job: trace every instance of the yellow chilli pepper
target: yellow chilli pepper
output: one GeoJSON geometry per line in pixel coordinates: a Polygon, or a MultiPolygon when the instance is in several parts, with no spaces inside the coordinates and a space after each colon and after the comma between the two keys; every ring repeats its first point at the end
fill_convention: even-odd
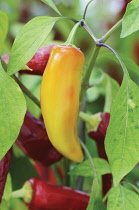
{"type": "Polygon", "coordinates": [[[59,45],[53,47],[51,51],[49,59],[45,70],[43,75],[41,87],[41,108],[44,121],[49,138],[54,147],[64,156],[73,161],[78,162],[83,162],[83,155],[82,151],[77,134],[76,123],[78,115],[79,103],[80,86],[81,76],[81,72],[84,61],[84,56],[82,52],[78,49],[74,47],[70,46],[65,46],[59,45]]]}

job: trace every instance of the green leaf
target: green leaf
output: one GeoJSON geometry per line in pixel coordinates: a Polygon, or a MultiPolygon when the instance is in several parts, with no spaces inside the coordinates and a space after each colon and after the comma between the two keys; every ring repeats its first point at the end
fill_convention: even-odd
{"type": "Polygon", "coordinates": [[[130,210],[128,209],[132,210],[139,209],[139,195],[136,193],[123,187],[119,185],[120,186],[114,187],[112,188],[109,193],[108,198],[108,208],[106,209],[111,210],[130,210]]]}
{"type": "Polygon", "coordinates": [[[0,115],[0,133],[1,137],[0,142],[0,159],[4,158],[3,157],[13,144],[16,139],[17,138],[24,119],[24,117],[26,110],[26,102],[22,92],[17,84],[7,73],[3,71],[1,65],[0,67],[0,115]]]}
{"type": "MultiPolygon", "coordinates": [[[[91,164],[89,160],[85,160],[84,162],[78,165],[72,169],[69,173],[70,175],[83,176],[87,177],[88,176],[93,176],[93,173],[91,164]]],[[[106,160],[99,158],[93,158],[93,159],[98,176],[99,175],[103,175],[108,173],[112,173],[111,172],[108,162],[106,160]]]]}
{"type": "Polygon", "coordinates": [[[8,30],[8,17],[7,13],[1,10],[0,11],[0,52],[2,52],[3,47],[4,43],[8,30]]]}
{"type": "Polygon", "coordinates": [[[21,151],[20,150],[16,145],[17,144],[14,144],[13,149],[12,162],[11,160],[10,172],[12,180],[12,186],[13,190],[16,190],[21,188],[24,182],[30,178],[31,177],[38,177],[35,167],[35,166],[30,158],[21,151]]]}
{"type": "Polygon", "coordinates": [[[104,74],[104,78],[105,84],[106,88],[105,86],[106,92],[105,101],[104,112],[110,112],[111,107],[114,100],[116,96],[119,89],[119,84],[115,81],[117,80],[115,80],[108,75],[106,74],[104,74]]]}
{"type": "Polygon", "coordinates": [[[123,38],[139,30],[139,2],[138,0],[134,0],[130,2],[127,6],[126,12],[123,18],[122,25],[122,29],[121,36],[119,37],[123,38]]]}
{"type": "MultiPolygon", "coordinates": [[[[137,77],[137,81],[138,81],[139,73],[139,67],[131,58],[126,55],[126,57],[124,54],[120,54],[119,52],[119,54],[122,60],[126,66],[128,70],[130,77],[134,79],[135,81],[137,77]]],[[[100,65],[104,64],[104,62],[112,61],[117,63],[119,66],[119,62],[115,56],[111,53],[103,53],[99,55],[98,60],[98,61],[100,65]]]]}
{"type": "Polygon", "coordinates": [[[6,201],[10,200],[10,199],[12,195],[12,185],[11,178],[10,174],[8,174],[5,186],[3,197],[4,200],[6,201]]]}
{"type": "Polygon", "coordinates": [[[116,80],[115,80],[107,74],[97,69],[96,69],[93,71],[92,72],[90,80],[90,85],[93,85],[93,87],[89,88],[87,91],[87,99],[90,103],[91,102],[95,100],[101,95],[105,95],[105,102],[104,111],[106,112],[110,112],[111,104],[112,106],[113,101],[115,98],[119,89],[119,85],[116,80]]]}
{"type": "Polygon", "coordinates": [[[38,16],[40,17],[36,17],[23,26],[23,27],[19,32],[15,40],[11,50],[8,67],[8,71],[9,75],[11,75],[22,69],[23,69],[24,65],[30,60],[49,34],[53,27],[56,21],[60,19],[60,18],[51,17],[43,16],[38,16]]]}
{"type": "Polygon", "coordinates": [[[46,4],[50,7],[61,16],[61,13],[60,12],[55,5],[52,0],[40,0],[46,4]]]}
{"type": "Polygon", "coordinates": [[[115,100],[112,106],[111,110],[111,114],[110,121],[107,132],[105,142],[106,151],[110,164],[113,176],[114,182],[115,187],[119,182],[128,172],[132,170],[134,166],[138,163],[139,159],[139,139],[138,141],[139,133],[139,89],[137,85],[130,79],[128,73],[125,73],[123,81],[115,100]]]}

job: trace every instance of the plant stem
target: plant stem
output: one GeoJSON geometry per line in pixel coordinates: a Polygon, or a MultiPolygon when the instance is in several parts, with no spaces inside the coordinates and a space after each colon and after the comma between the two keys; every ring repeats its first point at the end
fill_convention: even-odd
{"type": "Polygon", "coordinates": [[[127,73],[127,70],[125,65],[122,60],[118,54],[114,49],[107,45],[103,43],[99,43],[98,46],[103,47],[105,47],[111,51],[116,57],[121,65],[122,68],[124,73],[127,73]]]}
{"type": "Polygon", "coordinates": [[[113,33],[114,32],[122,25],[122,19],[118,21],[107,33],[103,36],[102,37],[100,40],[102,41],[100,42],[105,42],[113,33]]]}
{"type": "Polygon", "coordinates": [[[86,73],[82,82],[81,93],[80,97],[80,101],[83,101],[83,99],[85,96],[86,91],[89,86],[89,80],[91,73],[96,61],[100,48],[100,47],[96,45],[93,51],[93,53],[90,59],[88,69],[87,68],[86,73]]]}
{"type": "Polygon", "coordinates": [[[70,177],[68,173],[70,170],[70,160],[66,158],[64,158],[63,166],[64,168],[64,175],[65,173],[64,180],[64,185],[69,186],[70,186],[70,177]]]}
{"type": "Polygon", "coordinates": [[[73,45],[75,34],[78,28],[81,24],[80,20],[79,22],[76,23],[72,29],[69,35],[67,41],[63,44],[66,45],[73,45]]]}
{"type": "Polygon", "coordinates": [[[56,181],[57,179],[58,184],[63,185],[63,183],[61,177],[57,168],[56,165],[52,165],[51,167],[56,177],[56,181]]]}
{"type": "Polygon", "coordinates": [[[94,203],[96,198],[99,197],[99,183],[96,171],[94,162],[85,144],[80,140],[81,145],[85,152],[91,164],[93,172],[93,179],[92,190],[89,202],[87,209],[89,210],[90,208],[91,205],[93,210],[93,207],[94,203]],[[93,198],[92,196],[93,194],[93,198]],[[93,203],[93,205],[91,204],[93,203]],[[93,199],[93,202],[92,201],[93,199]]]}
{"type": "Polygon", "coordinates": [[[92,166],[94,177],[96,176],[96,172],[94,163],[89,151],[88,150],[85,144],[80,140],[81,145],[85,152],[92,166]]]}
{"type": "Polygon", "coordinates": [[[84,11],[83,18],[85,20],[86,13],[89,5],[93,0],[90,0],[87,4],[84,11]]]}
{"type": "Polygon", "coordinates": [[[25,183],[21,189],[17,190],[12,192],[12,198],[23,198],[24,200],[25,201],[29,203],[31,202],[33,194],[33,190],[31,185],[28,181],[26,182],[25,183]]]}
{"type": "Polygon", "coordinates": [[[86,71],[84,78],[82,82],[81,92],[80,96],[80,100],[82,101],[85,95],[86,91],[89,86],[89,80],[91,73],[96,61],[97,57],[99,53],[100,48],[100,44],[104,44],[102,43],[105,42],[112,34],[113,33],[120,27],[122,23],[122,19],[116,23],[104,36],[101,37],[103,38],[98,39],[96,38],[90,29],[86,24],[87,23],[83,22],[84,23],[83,25],[84,29],[88,32],[94,41],[96,45],[91,56],[89,61],[88,68],[86,71]]]}
{"type": "Polygon", "coordinates": [[[18,78],[14,75],[12,75],[12,78],[17,82],[21,89],[25,94],[26,95],[40,108],[40,103],[38,99],[26,88],[18,78]]]}
{"type": "Polygon", "coordinates": [[[110,189],[103,198],[103,202],[105,203],[108,197],[108,195],[110,191],[110,189]]]}
{"type": "Polygon", "coordinates": [[[85,29],[90,35],[96,44],[100,41],[95,37],[93,33],[85,22],[86,21],[82,21],[82,24],[85,29]]]}

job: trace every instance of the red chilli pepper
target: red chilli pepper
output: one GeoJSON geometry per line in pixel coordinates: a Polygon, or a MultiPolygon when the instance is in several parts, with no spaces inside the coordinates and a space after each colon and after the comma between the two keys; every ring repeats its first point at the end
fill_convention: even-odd
{"type": "Polygon", "coordinates": [[[44,182],[41,180],[37,178],[32,178],[25,182],[23,189],[25,185],[28,185],[28,188],[32,188],[29,190],[32,191],[30,198],[28,196],[28,201],[24,198],[25,203],[29,208],[31,210],[78,210],[86,210],[90,196],[87,194],[76,190],[70,189],[72,188],[62,186],[54,185],[44,182]],[[30,183],[30,187],[29,185],[30,183]]]}
{"type": "Polygon", "coordinates": [[[16,143],[21,150],[27,155],[35,161],[44,166],[47,167],[54,163],[58,161],[62,158],[62,156],[52,145],[49,139],[43,122],[33,116],[27,111],[26,115],[25,116],[24,122],[21,128],[20,133],[16,141],[16,143]]]}
{"type": "MultiPolygon", "coordinates": [[[[101,113],[98,113],[94,115],[89,115],[85,113],[82,112],[81,111],[79,116],[86,122],[87,128],[87,132],[90,138],[91,138],[94,140],[95,140],[98,150],[99,157],[104,159],[108,160],[105,150],[104,145],[104,141],[106,134],[107,128],[109,124],[110,116],[110,114],[105,112],[101,113]]],[[[102,176],[103,188],[103,195],[105,195],[111,187],[112,185],[111,181],[112,177],[112,175],[111,174],[107,174],[102,176]]]]}
{"type": "Polygon", "coordinates": [[[109,125],[110,115],[109,113],[104,112],[102,113],[101,114],[101,122],[100,122],[96,131],[91,131],[88,133],[89,137],[93,138],[96,142],[98,149],[99,157],[102,158],[106,159],[107,161],[107,158],[104,147],[104,140],[105,138],[108,125],[109,125]]]}
{"type": "Polygon", "coordinates": [[[6,181],[8,172],[9,172],[10,165],[12,153],[12,148],[11,148],[2,159],[0,162],[0,202],[1,202],[3,194],[6,181]]]}
{"type": "MultiPolygon", "coordinates": [[[[30,74],[37,75],[42,75],[43,73],[49,58],[50,53],[51,49],[54,45],[49,45],[51,46],[47,46],[39,48],[38,50],[32,58],[26,65],[30,68],[32,69],[32,71],[28,70],[21,70],[20,73],[30,74]]],[[[10,53],[7,54],[3,56],[2,55],[2,59],[6,62],[4,63],[8,64],[9,60],[10,53]]]]}
{"type": "MultiPolygon", "coordinates": [[[[105,150],[104,145],[104,140],[105,138],[108,125],[109,125],[110,115],[109,113],[103,112],[105,113],[101,113],[101,117],[102,121],[100,122],[98,127],[97,130],[98,131],[93,131],[88,133],[89,136],[94,139],[97,145],[99,156],[101,158],[108,160],[105,150]]],[[[105,195],[112,186],[112,176],[111,174],[107,174],[102,176],[103,190],[103,195],[105,195]]]]}

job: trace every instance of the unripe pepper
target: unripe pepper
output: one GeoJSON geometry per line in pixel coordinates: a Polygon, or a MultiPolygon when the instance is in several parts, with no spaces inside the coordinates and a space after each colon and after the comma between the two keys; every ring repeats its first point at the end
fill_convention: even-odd
{"type": "Polygon", "coordinates": [[[41,87],[41,108],[43,117],[47,132],[51,142],[56,149],[62,154],[66,157],[76,162],[82,162],[83,158],[83,154],[81,148],[77,134],[76,125],[76,121],[78,116],[80,88],[81,72],[84,61],[84,56],[82,52],[78,49],[74,47],[70,46],[64,46],[54,46],[51,51],[49,59],[45,70],[43,75],[41,87]]]}
{"type": "Polygon", "coordinates": [[[5,156],[1,159],[3,160],[0,160],[0,202],[1,202],[3,194],[6,181],[8,172],[9,172],[10,165],[12,153],[12,149],[13,148],[9,149],[5,156]]]}
{"type": "Polygon", "coordinates": [[[28,207],[31,210],[79,210],[86,210],[90,196],[86,193],[71,189],[72,188],[57,185],[53,185],[45,182],[37,178],[32,178],[27,181],[24,184],[22,189],[27,188],[25,189],[31,193],[26,193],[26,194],[24,198],[25,203],[28,207]]]}
{"type": "Polygon", "coordinates": [[[42,165],[46,167],[58,161],[62,158],[62,156],[52,145],[49,139],[43,122],[40,120],[36,118],[27,111],[25,116],[23,125],[22,126],[18,137],[16,141],[16,143],[21,150],[31,158],[35,161],[42,165]]]}

